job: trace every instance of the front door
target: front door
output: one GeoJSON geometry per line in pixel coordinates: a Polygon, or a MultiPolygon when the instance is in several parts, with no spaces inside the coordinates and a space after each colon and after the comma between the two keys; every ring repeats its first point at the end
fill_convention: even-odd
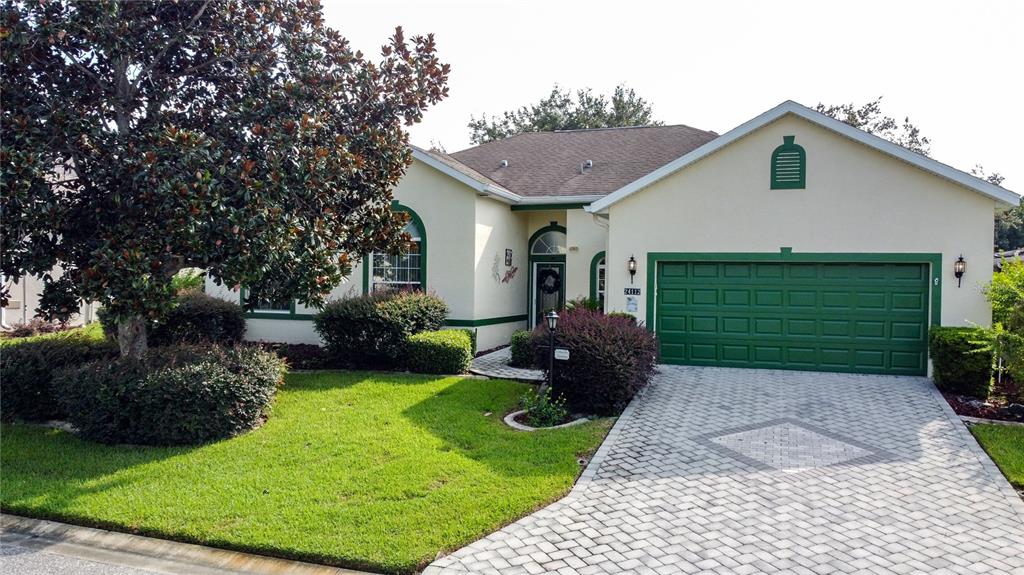
{"type": "Polygon", "coordinates": [[[561,310],[564,306],[564,274],[565,264],[552,262],[534,262],[532,295],[533,303],[533,326],[544,322],[543,317],[550,310],[561,310]]]}

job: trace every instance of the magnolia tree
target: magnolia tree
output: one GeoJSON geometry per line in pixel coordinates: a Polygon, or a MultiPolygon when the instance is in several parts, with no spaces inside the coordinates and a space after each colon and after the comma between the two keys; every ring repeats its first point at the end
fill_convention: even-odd
{"type": "Polygon", "coordinates": [[[437,59],[433,36],[405,38],[400,27],[375,62],[366,58],[323,21],[319,0],[91,1],[14,1],[0,7],[0,60],[2,64],[0,178],[2,197],[2,271],[8,278],[32,274],[45,280],[39,313],[56,320],[73,314],[80,300],[100,302],[117,322],[122,355],[137,355],[146,349],[146,321],[160,319],[172,304],[171,278],[183,267],[200,267],[216,282],[246,286],[247,306],[264,299],[292,298],[318,306],[349,271],[353,254],[401,249],[405,216],[390,210],[390,192],[411,160],[404,127],[420,120],[425,109],[446,96],[449,67],[437,59]]]}

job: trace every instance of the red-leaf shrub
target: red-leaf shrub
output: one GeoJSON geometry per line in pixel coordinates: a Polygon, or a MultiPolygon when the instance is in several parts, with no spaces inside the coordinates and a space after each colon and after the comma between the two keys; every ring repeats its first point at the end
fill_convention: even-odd
{"type": "MultiPolygon", "coordinates": [[[[630,318],[603,314],[582,308],[565,311],[559,320],[556,335],[556,347],[567,348],[570,352],[569,360],[555,360],[553,396],[563,395],[572,411],[600,415],[614,415],[620,413],[634,396],[649,382],[654,373],[657,359],[657,345],[655,336],[630,318]]],[[[533,331],[533,342],[538,364],[547,368],[549,335],[546,326],[542,325],[533,331]]]]}

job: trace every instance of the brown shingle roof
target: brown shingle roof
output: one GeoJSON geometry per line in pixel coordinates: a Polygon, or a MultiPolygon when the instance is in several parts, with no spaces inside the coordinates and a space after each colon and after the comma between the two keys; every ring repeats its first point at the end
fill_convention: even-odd
{"type": "Polygon", "coordinates": [[[421,148],[413,145],[413,148],[425,154],[473,179],[485,184],[491,184],[503,188],[505,187],[479,172],[455,159],[449,154],[421,148]]]}
{"type": "Polygon", "coordinates": [[[512,192],[527,197],[605,195],[643,176],[717,137],[715,133],[681,125],[524,133],[450,154],[444,161],[448,162],[452,159],[512,192]],[[580,164],[590,159],[594,166],[581,173],[580,164]],[[508,160],[508,167],[501,167],[502,160],[508,160]]]}

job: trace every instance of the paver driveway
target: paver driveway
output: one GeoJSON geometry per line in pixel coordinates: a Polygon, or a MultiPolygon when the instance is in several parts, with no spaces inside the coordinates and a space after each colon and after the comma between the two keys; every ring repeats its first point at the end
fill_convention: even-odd
{"type": "Polygon", "coordinates": [[[648,392],[629,407],[569,497],[435,562],[423,574],[513,573],[806,573],[992,573],[1024,575],[1024,505],[925,378],[665,366],[648,392]]]}

